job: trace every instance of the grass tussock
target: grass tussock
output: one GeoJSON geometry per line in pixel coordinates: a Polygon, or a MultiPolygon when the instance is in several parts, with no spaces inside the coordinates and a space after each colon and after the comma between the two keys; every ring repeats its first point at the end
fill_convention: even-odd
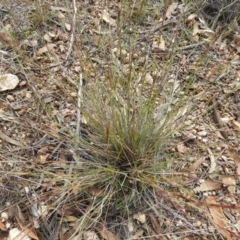
{"type": "MultiPolygon", "coordinates": [[[[164,1],[164,4],[154,2],[154,9],[151,1],[141,0],[131,4],[127,1],[123,1],[119,4],[109,2],[91,9],[81,8],[83,14],[91,13],[97,20],[89,25],[102,24],[104,31],[85,29],[78,25],[82,21],[77,21],[74,30],[74,61],[84,77],[84,84],[79,86],[74,83],[78,81],[75,71],[68,70],[73,85],[63,81],[54,71],[48,70],[52,77],[36,85],[34,81],[35,73],[28,73],[21,69],[28,78],[28,85],[33,92],[35,108],[29,110],[29,118],[19,124],[23,129],[26,125],[31,126],[34,137],[41,139],[32,144],[32,153],[26,152],[18,163],[21,167],[12,168],[13,179],[8,180],[15,183],[20,176],[24,183],[28,181],[37,186],[36,194],[22,198],[21,192],[16,194],[21,203],[25,201],[30,203],[29,212],[36,212],[37,218],[41,224],[39,234],[45,239],[57,239],[61,231],[60,225],[64,222],[64,239],[81,238],[86,230],[99,228],[99,223],[112,228],[116,227],[114,232],[128,238],[126,223],[136,212],[153,213],[160,218],[166,214],[182,219],[191,227],[183,210],[185,204],[176,194],[176,189],[182,194],[191,195],[190,190],[183,185],[174,166],[180,155],[176,151],[175,141],[182,129],[193,122],[187,118],[193,104],[192,96],[197,92],[197,84],[193,87],[199,68],[204,66],[210,59],[211,46],[206,46],[203,54],[198,51],[195,57],[191,60],[191,45],[197,44],[198,39],[193,39],[191,25],[187,26],[184,20],[186,12],[181,13],[182,7],[168,14],[169,19],[178,14],[179,23],[170,27],[169,33],[164,32],[165,28],[150,31],[146,22],[157,22],[166,12],[171,1],[164,1]],[[108,8],[115,13],[116,22],[112,19],[115,30],[110,31],[107,23],[97,17],[101,8],[108,8]],[[66,105],[66,110],[80,111],[78,118],[65,120],[60,114],[66,105]],[[43,84],[49,84],[49,103],[41,94],[45,91],[43,84]],[[190,49],[189,57],[192,66],[187,70],[188,53],[180,52],[190,49]],[[73,215],[77,220],[72,224],[65,219],[73,215]],[[46,213],[36,204],[44,201],[46,213]],[[89,33],[97,33],[93,42],[89,33]],[[79,91],[77,96],[68,93],[79,91]],[[27,171],[26,161],[31,171],[27,171]],[[153,43],[159,48],[154,50],[153,43]],[[81,130],[76,134],[77,127],[81,130]],[[80,122],[80,127],[75,125],[80,122]],[[160,44],[165,41],[164,46],[160,44]],[[143,62],[138,60],[144,58],[143,62]]],[[[48,5],[41,6],[37,1],[36,6],[31,17],[32,27],[42,26],[47,27],[58,15],[54,12],[50,12],[48,5]]],[[[195,1],[188,1],[191,6],[196,7],[195,1]]],[[[199,214],[197,206],[189,206],[199,214]]],[[[50,58],[51,52],[48,52],[50,62],[59,52],[50,58]]],[[[26,59],[22,56],[23,66],[26,59]]],[[[65,65],[58,69],[64,70],[65,65]]],[[[62,24],[57,25],[61,30],[62,24]]],[[[48,66],[44,70],[53,68],[48,66]]],[[[46,60],[41,56],[41,61],[46,60]]],[[[58,59],[56,67],[60,63],[58,59]]]]}
{"type": "MultiPolygon", "coordinates": [[[[97,80],[87,85],[83,95],[83,116],[88,124],[82,126],[82,137],[75,136],[75,152],[79,157],[77,166],[73,168],[77,178],[73,181],[74,191],[86,195],[92,194],[96,197],[91,206],[91,210],[86,220],[95,222],[105,215],[107,219],[114,219],[121,215],[126,217],[134,212],[140,211],[152,205],[153,198],[148,196],[151,191],[159,189],[165,184],[171,185],[172,180],[175,187],[178,183],[173,181],[174,175],[169,167],[178,158],[171,146],[171,141],[181,128],[187,115],[186,111],[190,97],[180,93],[181,88],[173,89],[174,85],[161,81],[162,76],[157,76],[155,84],[151,85],[144,83],[144,77],[140,78],[137,72],[132,69],[125,75],[116,71],[117,67],[113,66],[111,70],[111,75],[102,80],[97,80]]],[[[167,192],[160,190],[165,194],[166,202],[170,199],[167,192]]],[[[85,214],[80,223],[82,224],[86,219],[85,214]]],[[[140,74],[145,77],[146,72],[140,74]]],[[[186,85],[183,90],[187,91],[186,85]]]]}
{"type": "MultiPolygon", "coordinates": [[[[38,199],[51,196],[47,202],[48,208],[48,217],[43,214],[38,214],[42,220],[41,230],[53,238],[55,230],[46,224],[57,212],[62,218],[66,216],[63,212],[76,207],[78,219],[73,229],[68,232],[69,239],[73,239],[74,235],[81,237],[85,230],[95,226],[104,219],[108,222],[114,221],[121,216],[125,219],[139,211],[147,211],[154,201],[153,191],[157,189],[164,195],[166,201],[170,200],[167,191],[161,190],[161,186],[166,184],[171,186],[172,178],[171,164],[177,157],[170,142],[181,127],[186,117],[187,102],[191,99],[187,95],[189,82],[180,88],[176,79],[169,84],[163,73],[158,72],[155,61],[148,63],[140,68],[135,63],[133,58],[136,41],[136,36],[132,34],[130,28],[137,24],[143,24],[149,9],[148,1],[141,1],[134,4],[129,12],[129,3],[122,3],[119,13],[119,20],[117,34],[117,53],[112,50],[104,50],[111,56],[107,58],[112,64],[107,70],[108,74],[101,78],[93,80],[88,77],[88,71],[83,71],[89,66],[82,66],[84,77],[86,84],[83,89],[81,116],[87,121],[80,126],[81,134],[76,136],[75,131],[68,129],[62,136],[54,131],[61,128],[59,122],[54,122],[55,117],[51,115],[52,109],[43,103],[37,91],[35,98],[43,112],[43,116],[38,118],[42,125],[49,126],[41,129],[36,126],[35,130],[39,136],[47,135],[63,144],[65,148],[70,150],[71,154],[69,164],[61,160],[57,163],[49,161],[49,168],[38,166],[30,176],[39,182],[39,174],[44,177],[47,183],[51,182],[53,188],[30,201],[33,208],[40,211],[34,204],[38,199]],[[127,24],[131,24],[126,31],[121,31],[127,24]],[[151,82],[147,81],[147,75],[151,82]]],[[[31,19],[34,27],[47,23],[49,14],[46,6],[42,7],[37,4],[31,19]]],[[[165,73],[171,66],[171,59],[163,67],[165,73]]],[[[81,52],[77,52],[81,60],[81,52]]],[[[176,187],[177,181],[172,184],[176,187]]],[[[98,48],[101,49],[105,42],[98,48]]]]}

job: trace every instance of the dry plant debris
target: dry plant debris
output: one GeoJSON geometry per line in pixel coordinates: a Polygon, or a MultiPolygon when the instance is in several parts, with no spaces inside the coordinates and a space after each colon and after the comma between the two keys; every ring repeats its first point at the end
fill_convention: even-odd
{"type": "Polygon", "coordinates": [[[219,5],[214,1],[190,1],[158,1],[150,0],[128,1],[76,1],[44,0],[40,1],[18,0],[2,0],[0,4],[0,120],[0,167],[1,171],[0,210],[0,239],[37,239],[41,240],[58,239],[108,240],[129,239],[240,239],[239,209],[240,175],[239,137],[240,125],[240,39],[238,21],[239,3],[233,5],[228,1],[221,0],[219,5]],[[223,15],[213,13],[206,17],[206,13],[217,8],[223,15]],[[238,11],[232,11],[234,6],[238,11]]]}

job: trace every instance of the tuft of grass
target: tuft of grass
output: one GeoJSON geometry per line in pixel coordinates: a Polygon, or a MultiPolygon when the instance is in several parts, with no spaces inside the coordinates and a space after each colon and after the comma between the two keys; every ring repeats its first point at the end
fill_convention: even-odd
{"type": "MultiPolygon", "coordinates": [[[[84,78],[86,82],[83,91],[82,107],[81,111],[86,123],[81,125],[81,133],[79,137],[72,132],[68,132],[64,141],[67,142],[67,146],[73,154],[73,158],[76,163],[68,166],[60,173],[48,176],[60,185],[64,185],[61,189],[57,188],[52,191],[59,196],[52,204],[55,211],[70,205],[75,201],[80,207],[81,214],[73,230],[69,232],[69,240],[76,236],[81,237],[85,230],[95,226],[104,219],[110,224],[111,220],[116,219],[120,216],[126,219],[135,212],[146,211],[149,207],[153,208],[153,192],[157,190],[161,192],[166,202],[170,200],[171,190],[164,190],[164,185],[183,188],[169,166],[178,158],[172,147],[173,138],[184,125],[184,121],[189,110],[189,102],[190,98],[189,89],[192,79],[186,81],[182,87],[178,87],[177,78],[172,84],[165,76],[171,67],[174,54],[165,62],[161,75],[154,60],[140,69],[135,63],[133,57],[136,40],[130,29],[136,22],[136,14],[128,14],[124,10],[128,4],[125,4],[121,13],[117,34],[118,49],[116,51],[106,50],[109,55],[108,60],[111,64],[102,77],[92,81],[86,71],[84,78]],[[146,81],[146,75],[151,75],[152,83],[146,81]],[[126,23],[130,23],[125,32],[121,30],[126,23]]],[[[139,7],[143,17],[146,1],[142,1],[139,7]]],[[[171,197],[173,203],[179,201],[171,197]]],[[[83,65],[81,69],[87,69],[83,65]]],[[[139,19],[141,14],[137,14],[139,19]]]]}
{"type": "MultiPolygon", "coordinates": [[[[169,82],[169,76],[177,57],[178,52],[173,50],[162,58],[161,66],[153,56],[140,67],[136,63],[134,59],[135,49],[139,36],[134,33],[136,23],[142,23],[149,11],[149,1],[134,1],[131,11],[127,11],[129,3],[123,0],[119,12],[117,29],[114,36],[101,35],[101,44],[95,52],[108,55],[103,59],[109,62],[108,67],[101,67],[101,60],[96,67],[103,71],[103,76],[96,74],[93,80],[90,75],[92,65],[84,66],[84,60],[89,63],[94,59],[88,56],[89,51],[84,52],[84,48],[74,53],[79,57],[86,84],[83,88],[83,93],[81,109],[82,119],[86,119],[85,124],[81,123],[81,134],[77,136],[71,127],[62,126],[52,113],[52,109],[43,102],[37,91],[34,92],[39,111],[35,117],[42,125],[34,129],[40,136],[46,134],[50,140],[46,145],[50,145],[54,140],[71,152],[70,161],[55,161],[51,159],[44,167],[38,165],[33,173],[26,173],[29,178],[33,176],[36,182],[45,179],[52,183],[52,191],[42,193],[39,198],[50,198],[46,202],[49,208],[50,215],[54,212],[59,214],[62,222],[67,215],[59,213],[66,211],[72,207],[77,213],[77,220],[74,226],[67,234],[69,239],[80,238],[86,229],[95,228],[97,224],[105,221],[109,224],[120,216],[125,220],[136,212],[152,210],[157,216],[158,210],[155,205],[160,204],[156,199],[155,195],[159,194],[165,203],[171,203],[164,208],[171,211],[171,206],[175,206],[174,211],[181,209],[178,197],[174,197],[174,190],[179,187],[183,193],[188,192],[180,182],[176,172],[170,166],[179,159],[172,144],[179,131],[185,127],[185,121],[191,106],[191,93],[190,88],[195,76],[194,71],[179,87],[178,74],[169,82]],[[105,47],[116,43],[116,50],[105,47]],[[152,76],[151,84],[146,80],[146,76],[152,76]],[[60,132],[60,127],[67,131],[60,132]]],[[[49,21],[48,8],[40,6],[36,10],[33,21],[35,27],[49,21]]],[[[187,32],[170,42],[177,48],[177,43],[185,40],[180,38],[187,32]]],[[[202,63],[207,61],[207,55],[199,57],[198,61],[202,63]]],[[[149,56],[147,51],[143,50],[143,56],[149,56]]],[[[67,89],[65,98],[69,100],[69,93],[67,89]]],[[[80,40],[84,47],[84,36],[80,40]]],[[[48,229],[52,237],[52,229],[48,229]]],[[[54,146],[54,152],[58,148],[54,146]]],[[[51,156],[55,155],[51,151],[51,156]]],[[[56,77],[57,81],[61,81],[56,77]]]]}
{"type": "MultiPolygon", "coordinates": [[[[186,111],[190,97],[188,90],[190,84],[187,80],[185,85],[177,90],[175,84],[170,84],[165,81],[163,76],[157,76],[152,85],[146,83],[145,78],[147,71],[140,72],[135,69],[132,59],[130,58],[127,72],[119,71],[119,67],[113,57],[110,72],[104,79],[96,80],[87,84],[83,93],[83,105],[82,114],[87,121],[87,125],[82,125],[82,137],[75,136],[72,145],[75,153],[78,157],[78,164],[74,167],[75,177],[73,181],[74,191],[90,201],[92,194],[95,200],[91,205],[91,210],[78,221],[82,229],[86,221],[93,224],[99,221],[104,215],[106,219],[116,218],[120,215],[125,218],[133,212],[148,209],[151,204],[147,199],[150,192],[166,184],[182,187],[174,177],[174,173],[168,167],[177,157],[171,146],[172,139],[184,125],[184,120],[187,116],[186,111]]],[[[167,200],[169,192],[162,190],[165,194],[167,200]]]]}

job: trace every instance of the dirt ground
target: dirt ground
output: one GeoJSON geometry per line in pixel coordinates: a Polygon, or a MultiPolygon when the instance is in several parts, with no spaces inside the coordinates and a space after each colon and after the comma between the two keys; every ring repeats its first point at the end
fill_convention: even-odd
{"type": "MultiPolygon", "coordinates": [[[[0,0],[0,167],[1,171],[0,194],[1,219],[0,224],[0,239],[38,239],[42,240],[59,239],[109,240],[122,239],[240,239],[240,180],[239,132],[240,128],[240,30],[236,20],[226,23],[221,22],[213,29],[204,21],[204,17],[192,2],[172,1],[98,1],[24,0],[20,1],[0,0]],[[172,118],[165,121],[171,125],[162,133],[170,136],[163,152],[162,158],[166,164],[160,175],[152,176],[140,169],[136,178],[128,180],[137,193],[139,181],[150,187],[143,190],[145,197],[129,202],[126,209],[122,210],[124,198],[118,203],[117,195],[107,193],[103,188],[110,185],[110,166],[98,163],[87,167],[88,174],[81,172],[84,167],[82,161],[96,161],[95,149],[102,149],[109,141],[97,148],[92,141],[100,142],[102,136],[91,127],[94,121],[101,123],[101,117],[105,112],[104,104],[112,108],[110,96],[116,78],[120,86],[114,98],[124,112],[129,106],[129,95],[145,100],[156,94],[153,110],[157,117],[166,114],[172,118]],[[128,96],[126,79],[132,79],[132,91],[128,96]],[[104,101],[92,90],[99,87],[104,101]],[[94,114],[87,110],[89,106],[99,108],[94,114]],[[100,177],[91,185],[97,171],[100,177]],[[102,167],[107,169],[101,182],[102,167]],[[157,179],[156,184],[149,183],[149,179],[157,179]],[[111,201],[106,201],[107,196],[114,196],[111,201]]],[[[121,165],[118,170],[126,174],[126,167],[121,165]]],[[[100,152],[100,162],[104,153],[100,152]]]]}

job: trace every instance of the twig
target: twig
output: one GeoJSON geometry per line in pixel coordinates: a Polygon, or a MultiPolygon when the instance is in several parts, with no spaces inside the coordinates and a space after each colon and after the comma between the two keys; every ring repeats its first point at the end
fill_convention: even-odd
{"type": "Polygon", "coordinates": [[[72,25],[72,30],[71,35],[69,47],[66,55],[65,59],[66,61],[69,57],[72,51],[72,49],[74,41],[74,37],[76,26],[76,15],[77,13],[76,0],[73,0],[74,10],[73,18],[72,23],[73,27],[72,25]]]}
{"type": "Polygon", "coordinates": [[[185,46],[172,49],[169,49],[169,51],[174,51],[172,50],[178,51],[187,50],[200,46],[205,44],[206,42],[207,41],[202,41],[194,44],[192,44],[185,46]]]}
{"type": "Polygon", "coordinates": [[[0,49],[0,53],[4,55],[10,55],[8,52],[1,50],[0,49]]]}
{"type": "Polygon", "coordinates": [[[151,33],[153,33],[160,29],[162,30],[168,27],[175,26],[178,22],[178,21],[174,19],[175,20],[164,21],[159,23],[151,28],[151,29],[143,31],[139,31],[140,34],[151,33]]]}
{"type": "MultiPolygon", "coordinates": [[[[207,44],[207,42],[203,40],[204,41],[198,42],[200,43],[191,44],[186,46],[173,48],[165,49],[164,51],[160,51],[164,54],[165,53],[168,53],[174,51],[182,51],[187,50],[198,47],[205,44],[206,42],[207,44]]],[[[159,52],[159,50],[157,49],[154,51],[159,52]]]]}
{"type": "Polygon", "coordinates": [[[82,83],[83,85],[82,78],[82,73],[79,74],[79,79],[78,94],[77,109],[77,125],[76,132],[77,136],[80,136],[80,132],[81,126],[80,128],[81,120],[81,110],[82,94],[82,83]]]}
{"type": "Polygon", "coordinates": [[[5,134],[0,130],[0,139],[1,139],[14,145],[21,146],[19,147],[24,147],[24,145],[19,141],[15,140],[11,138],[5,134]]]}

